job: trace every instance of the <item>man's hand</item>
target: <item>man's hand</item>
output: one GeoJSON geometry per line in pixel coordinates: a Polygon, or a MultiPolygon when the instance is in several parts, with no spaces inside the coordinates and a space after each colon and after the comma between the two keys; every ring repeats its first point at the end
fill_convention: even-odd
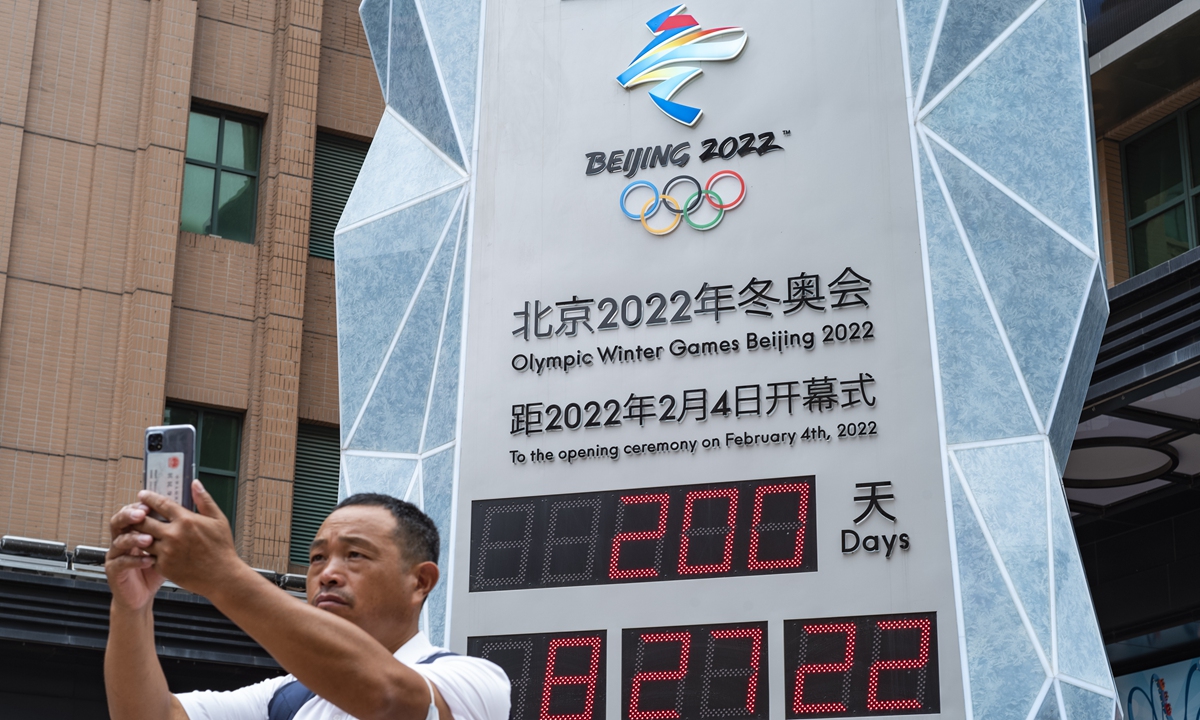
{"type": "Polygon", "coordinates": [[[154,567],[154,558],[144,552],[154,538],[136,529],[147,517],[148,507],[140,502],[122,507],[110,520],[111,541],[110,548],[106,556],[105,569],[114,603],[128,610],[139,611],[147,607],[164,580],[154,567]]]}
{"type": "Polygon", "coordinates": [[[145,505],[165,518],[168,522],[160,521],[148,516],[141,522],[140,531],[153,539],[145,547],[145,552],[154,557],[155,568],[161,575],[187,590],[210,597],[234,568],[244,564],[237,555],[228,521],[198,479],[192,482],[192,495],[198,511],[194,513],[158,493],[144,490],[139,493],[139,498],[145,505]]]}

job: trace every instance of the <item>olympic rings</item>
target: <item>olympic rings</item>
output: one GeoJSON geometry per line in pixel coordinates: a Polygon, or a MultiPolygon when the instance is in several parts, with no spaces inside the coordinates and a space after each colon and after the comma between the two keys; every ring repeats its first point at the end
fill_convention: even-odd
{"type": "MultiPolygon", "coordinates": [[[[647,211],[655,200],[649,200],[643,207],[640,216],[640,220],[643,227],[652,234],[658,236],[666,235],[675,230],[679,225],[681,216],[686,218],[686,213],[682,213],[676,212],[672,221],[669,225],[663,228],[651,228],[647,222],[647,211]]],[[[667,199],[678,206],[677,201],[672,197],[668,195],[662,195],[663,205],[667,199]]]]}
{"type": "Polygon", "coordinates": [[[714,228],[723,220],[726,211],[739,207],[746,195],[746,184],[740,173],[727,169],[714,173],[703,187],[694,177],[683,175],[677,176],[668,181],[661,191],[652,183],[646,180],[633,181],[623,189],[619,197],[619,206],[622,213],[632,220],[640,221],[643,227],[653,235],[660,236],[673,232],[680,224],[681,219],[694,229],[704,231],[714,228]],[[736,179],[742,187],[733,201],[726,203],[713,188],[721,180],[728,178],[736,179]],[[633,212],[628,207],[628,198],[636,190],[643,187],[649,189],[654,195],[642,205],[640,212],[633,212]],[[706,202],[717,211],[716,217],[706,223],[696,223],[691,217],[706,202]],[[674,217],[668,225],[657,228],[651,227],[648,220],[656,214],[660,207],[664,207],[674,217]],[[670,194],[679,183],[691,183],[695,188],[682,205],[670,194]]]}
{"type": "MultiPolygon", "coordinates": [[[[649,215],[652,216],[657,212],[660,200],[660,195],[656,186],[648,181],[643,180],[630,183],[622,192],[619,202],[622,212],[629,218],[633,220],[638,220],[639,216],[629,211],[626,206],[626,202],[629,195],[632,191],[638,187],[647,187],[654,193],[653,204],[653,208],[649,210],[649,215]]],[[[643,207],[643,218],[645,215],[646,211],[643,207]]]]}
{"type": "Polygon", "coordinates": [[[744,180],[739,174],[732,170],[723,170],[714,174],[708,181],[704,190],[712,190],[713,186],[720,180],[724,178],[729,177],[737,179],[741,186],[740,192],[733,202],[726,204],[721,204],[719,197],[717,203],[713,204],[710,198],[709,203],[719,210],[729,210],[737,207],[743,201],[746,191],[746,185],[744,180]]]}
{"type": "Polygon", "coordinates": [[[717,226],[724,217],[725,211],[721,197],[713,191],[705,189],[694,194],[688,198],[687,205],[690,205],[692,198],[704,195],[708,202],[718,209],[718,214],[713,220],[705,224],[697,224],[692,221],[688,213],[684,213],[684,217],[689,226],[696,230],[703,231],[709,230],[717,226]],[[711,200],[715,197],[716,203],[711,200]]]}
{"type": "MultiPolygon", "coordinates": [[[[693,184],[698,192],[702,189],[698,181],[693,177],[684,175],[680,175],[668,181],[664,187],[662,192],[664,196],[670,194],[674,186],[681,182],[689,182],[693,184]]],[[[694,204],[690,201],[685,203],[687,212],[692,213],[699,209],[703,201],[697,196],[694,204]]],[[[673,208],[669,205],[665,205],[666,209],[676,215],[680,214],[683,211],[677,207],[673,208]]]]}

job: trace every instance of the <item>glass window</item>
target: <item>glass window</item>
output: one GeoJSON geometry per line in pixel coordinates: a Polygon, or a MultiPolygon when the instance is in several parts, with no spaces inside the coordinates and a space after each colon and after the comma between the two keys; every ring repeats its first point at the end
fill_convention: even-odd
{"type": "Polygon", "coordinates": [[[1200,105],[1194,105],[1170,116],[1126,142],[1123,149],[1123,164],[1126,193],[1127,222],[1130,262],[1135,274],[1148,270],[1196,247],[1200,229],[1200,105]]]}
{"type": "Polygon", "coordinates": [[[1130,204],[1130,214],[1135,218],[1181,195],[1183,191],[1182,158],[1179,149],[1178,123],[1173,119],[1128,144],[1126,151],[1126,158],[1130,204]]]}
{"type": "Polygon", "coordinates": [[[1185,205],[1177,204],[1169,210],[1155,216],[1133,228],[1131,234],[1135,273],[1142,273],[1189,250],[1185,205]]]}
{"type": "Polygon", "coordinates": [[[168,403],[164,409],[164,424],[191,424],[197,428],[197,469],[199,478],[233,526],[235,518],[240,450],[241,417],[234,414],[190,406],[168,403]]]}
{"type": "Polygon", "coordinates": [[[1191,172],[1191,183],[1193,187],[1200,187],[1200,107],[1195,107],[1188,114],[1188,143],[1190,151],[1189,156],[1189,161],[1191,172]]]}
{"type": "Polygon", "coordinates": [[[254,240],[259,154],[260,127],[251,120],[229,115],[220,111],[192,110],[189,120],[183,193],[181,207],[181,229],[193,233],[214,235],[249,243],[254,240]]]}

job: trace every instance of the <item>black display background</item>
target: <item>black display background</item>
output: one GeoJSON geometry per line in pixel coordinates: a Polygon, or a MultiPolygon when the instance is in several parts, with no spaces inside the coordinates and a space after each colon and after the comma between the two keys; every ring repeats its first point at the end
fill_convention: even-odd
{"type": "Polygon", "coordinates": [[[940,709],[936,613],[910,614],[788,620],[784,623],[785,679],[786,718],[814,718],[938,713],[940,709]],[[843,632],[806,633],[805,626],[853,625],[855,629],[855,646],[850,671],[846,672],[806,672],[803,701],[806,705],[843,704],[845,708],[796,712],[797,671],[801,665],[844,665],[847,634],[843,632]],[[914,660],[920,657],[920,628],[887,630],[879,628],[879,623],[905,622],[927,622],[929,629],[927,661],[921,669],[879,669],[876,700],[893,706],[874,709],[868,707],[869,678],[872,666],[877,662],[914,660]],[[905,700],[917,700],[917,707],[907,708],[894,706],[905,700]]]}
{"type": "Polygon", "coordinates": [[[471,544],[469,588],[471,592],[817,571],[815,478],[807,476],[725,483],[474,501],[472,505],[471,544]],[[749,559],[754,498],[758,488],[767,485],[806,485],[808,498],[802,523],[799,519],[800,490],[763,495],[756,559],[761,563],[793,557],[797,528],[804,533],[802,562],[798,566],[750,568],[749,559]],[[716,565],[714,571],[681,573],[678,566],[687,493],[716,493],[736,491],[737,504],[729,569],[723,570],[729,500],[723,497],[695,499],[688,552],[689,566],[716,565]],[[624,540],[621,545],[619,571],[655,567],[658,574],[610,578],[610,562],[616,533],[658,532],[660,502],[624,504],[621,528],[617,530],[620,498],[664,495],[670,497],[663,539],[624,540]]]}
{"type": "MultiPolygon", "coordinates": [[[[607,634],[605,630],[581,632],[468,637],[468,655],[485,658],[499,665],[509,677],[511,684],[511,704],[509,720],[605,720],[607,634]],[[586,698],[587,684],[583,682],[555,684],[551,690],[549,712],[543,717],[541,706],[545,691],[547,665],[552,640],[600,638],[600,649],[594,684],[593,706],[590,713],[586,712],[586,698]]],[[[589,646],[557,648],[554,677],[589,675],[589,659],[593,653],[589,646]]]]}
{"type": "Polygon", "coordinates": [[[705,720],[711,718],[765,720],[769,713],[769,679],[766,622],[631,629],[622,629],[622,693],[621,716],[623,720],[705,720]],[[643,642],[643,636],[665,635],[686,634],[689,640],[686,674],[680,679],[643,679],[639,684],[639,696],[636,708],[631,707],[633,680],[637,674],[660,672],[675,674],[680,667],[682,640],[643,642]],[[748,634],[758,633],[759,644],[755,680],[753,712],[747,711],[749,684],[753,671],[752,656],[754,641],[753,637],[719,637],[728,634],[748,634]]]}

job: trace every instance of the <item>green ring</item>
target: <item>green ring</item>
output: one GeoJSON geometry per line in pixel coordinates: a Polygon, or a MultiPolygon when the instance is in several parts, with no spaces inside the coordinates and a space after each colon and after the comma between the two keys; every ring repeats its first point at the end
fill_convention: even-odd
{"type": "Polygon", "coordinates": [[[717,205],[723,205],[723,200],[715,191],[709,190],[701,190],[690,195],[683,204],[683,216],[688,225],[694,229],[700,231],[704,231],[709,230],[717,226],[723,218],[725,211],[723,208],[718,208],[718,214],[713,220],[706,224],[696,224],[690,219],[690,215],[686,208],[691,204],[692,200],[702,193],[715,199],[717,205]]]}

